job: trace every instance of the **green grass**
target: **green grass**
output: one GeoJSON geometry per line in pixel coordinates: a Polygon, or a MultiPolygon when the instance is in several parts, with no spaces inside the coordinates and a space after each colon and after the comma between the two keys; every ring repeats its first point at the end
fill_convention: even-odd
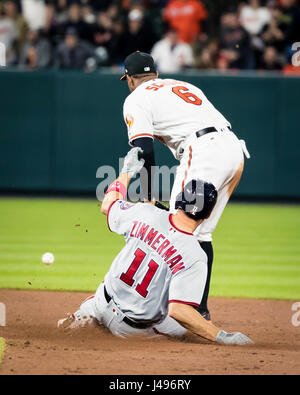
{"type": "Polygon", "coordinates": [[[4,357],[5,347],[5,345],[6,343],[4,338],[0,337],[0,364],[1,364],[4,357]]]}
{"type": "MultiPolygon", "coordinates": [[[[0,288],[94,291],[103,279],[113,259],[125,243],[123,238],[108,231],[106,224],[106,219],[100,212],[97,200],[0,198],[0,288]],[[41,255],[48,250],[55,255],[55,263],[49,267],[41,263],[41,255]]],[[[217,296],[291,299],[300,300],[300,206],[283,205],[229,204],[225,210],[214,234],[215,259],[213,269],[211,295],[217,296]]]]}

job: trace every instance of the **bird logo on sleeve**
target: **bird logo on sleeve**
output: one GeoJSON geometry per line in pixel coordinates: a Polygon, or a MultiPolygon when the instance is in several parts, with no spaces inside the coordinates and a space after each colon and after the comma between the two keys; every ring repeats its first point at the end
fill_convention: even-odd
{"type": "Polygon", "coordinates": [[[130,129],[133,123],[134,119],[131,115],[127,115],[125,119],[128,129],[130,129]]]}

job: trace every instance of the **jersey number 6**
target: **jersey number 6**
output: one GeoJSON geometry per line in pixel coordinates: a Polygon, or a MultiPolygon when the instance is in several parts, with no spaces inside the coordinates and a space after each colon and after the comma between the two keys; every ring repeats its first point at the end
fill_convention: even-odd
{"type": "MultiPolygon", "coordinates": [[[[135,283],[133,277],[137,271],[140,266],[146,255],[141,249],[137,249],[135,253],[135,258],[128,269],[126,273],[122,273],[120,279],[128,285],[131,286],[135,283]]],[[[136,286],[136,290],[139,294],[145,298],[148,293],[147,289],[152,279],[158,268],[158,264],[153,260],[151,260],[148,265],[149,268],[143,279],[141,283],[136,286]]]]}
{"type": "Polygon", "coordinates": [[[202,104],[202,100],[200,98],[188,91],[188,88],[187,88],[183,86],[177,86],[172,88],[172,92],[174,93],[188,103],[190,103],[196,105],[200,105],[202,104]]]}

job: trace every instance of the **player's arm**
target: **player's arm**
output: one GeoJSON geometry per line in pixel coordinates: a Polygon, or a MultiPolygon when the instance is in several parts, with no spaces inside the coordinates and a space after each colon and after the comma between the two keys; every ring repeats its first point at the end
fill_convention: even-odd
{"type": "Polygon", "coordinates": [[[194,307],[199,305],[201,300],[205,285],[207,273],[207,264],[204,253],[203,253],[196,262],[183,268],[175,273],[171,279],[169,291],[169,316],[176,320],[182,326],[193,333],[208,340],[226,344],[246,344],[252,342],[249,338],[239,332],[231,334],[227,333],[208,321],[204,319],[198,311],[194,307]]]}
{"type": "Polygon", "coordinates": [[[144,160],[139,158],[139,154],[143,153],[140,148],[136,147],[129,151],[125,158],[123,167],[119,176],[109,187],[102,203],[101,210],[103,214],[107,215],[109,209],[113,202],[117,200],[125,200],[127,191],[131,178],[135,176],[142,168],[144,164],[144,160]]]}
{"type": "Polygon", "coordinates": [[[190,331],[202,337],[215,342],[218,332],[221,330],[215,326],[211,323],[204,319],[199,312],[195,310],[193,306],[186,304],[173,302],[169,304],[169,315],[177,321],[184,327],[190,331]]]}
{"type": "Polygon", "coordinates": [[[148,100],[147,96],[142,92],[138,94],[131,95],[125,100],[123,108],[123,115],[127,128],[129,143],[132,146],[141,148],[143,152],[141,158],[145,160],[144,167],[140,174],[141,188],[144,201],[152,201],[152,195],[153,175],[151,175],[151,171],[155,165],[155,159],[153,142],[154,138],[153,129],[154,131],[153,120],[153,115],[151,111],[151,104],[148,100]]]}
{"type": "Polygon", "coordinates": [[[211,341],[214,341],[225,344],[235,344],[240,345],[245,344],[249,344],[253,343],[249,338],[241,333],[237,332],[233,333],[228,333],[224,331],[217,327],[213,324],[204,319],[199,312],[194,309],[191,305],[173,302],[169,303],[169,316],[176,320],[178,323],[188,330],[195,334],[211,341]]]}
{"type": "Polygon", "coordinates": [[[155,199],[152,194],[153,188],[153,183],[155,172],[154,174],[155,164],[155,157],[153,143],[153,139],[144,137],[142,138],[137,138],[130,143],[135,147],[139,147],[144,151],[139,157],[145,161],[143,169],[146,171],[142,171],[140,176],[141,182],[141,186],[143,194],[144,200],[146,202],[150,202],[160,209],[168,211],[169,209],[161,203],[159,201],[155,201],[155,199]]]}
{"type": "Polygon", "coordinates": [[[142,137],[136,139],[131,142],[132,146],[141,148],[143,152],[140,156],[144,161],[144,168],[143,166],[144,171],[141,172],[140,181],[141,179],[141,185],[144,201],[152,201],[153,180],[154,178],[155,155],[154,152],[153,139],[148,137],[142,137]]]}
{"type": "Polygon", "coordinates": [[[105,196],[101,206],[101,212],[106,216],[109,209],[109,208],[113,202],[120,199],[120,200],[124,200],[126,195],[126,192],[128,188],[131,179],[130,174],[126,173],[124,174],[120,174],[120,176],[110,185],[107,193],[105,196]]]}

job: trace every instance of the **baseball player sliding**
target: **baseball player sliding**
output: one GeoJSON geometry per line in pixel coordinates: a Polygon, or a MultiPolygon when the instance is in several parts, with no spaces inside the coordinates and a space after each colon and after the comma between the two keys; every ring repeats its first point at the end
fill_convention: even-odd
{"type": "Polygon", "coordinates": [[[141,148],[133,148],[127,155],[119,178],[109,186],[100,210],[106,215],[109,229],[125,237],[126,245],[116,257],[95,295],[87,299],[75,313],[64,319],[59,321],[58,326],[74,328],[91,323],[97,323],[106,327],[115,335],[122,337],[141,334],[153,337],[161,335],[182,336],[188,330],[204,338],[226,344],[246,344],[252,342],[248,337],[238,332],[230,334],[218,328],[203,318],[192,306],[199,306],[205,286],[207,271],[207,257],[199,245],[193,232],[210,214],[216,203],[217,192],[213,184],[192,180],[186,184],[183,193],[179,193],[175,200],[176,214],[170,214],[157,208],[151,203],[146,204],[142,203],[132,204],[124,201],[130,180],[144,166],[144,160],[137,159],[141,148]]]}
{"type": "Polygon", "coordinates": [[[120,80],[127,80],[128,86],[131,93],[125,100],[123,109],[125,122],[127,126],[130,146],[143,148],[144,167],[148,175],[147,180],[140,179],[145,200],[152,201],[152,190],[153,168],[155,161],[153,146],[153,138],[157,139],[166,145],[180,162],[177,170],[170,201],[170,212],[174,213],[176,198],[178,194],[191,179],[200,179],[212,183],[218,191],[218,200],[209,218],[204,220],[196,229],[194,233],[208,258],[207,265],[207,278],[202,300],[198,310],[206,319],[211,320],[207,304],[213,258],[212,234],[223,211],[232,193],[237,186],[243,172],[244,160],[243,150],[248,158],[249,156],[244,141],[238,139],[231,129],[231,125],[224,117],[211,103],[200,89],[186,82],[169,79],[159,79],[152,56],[138,51],[128,56],[125,60],[125,73],[120,80]]]}

